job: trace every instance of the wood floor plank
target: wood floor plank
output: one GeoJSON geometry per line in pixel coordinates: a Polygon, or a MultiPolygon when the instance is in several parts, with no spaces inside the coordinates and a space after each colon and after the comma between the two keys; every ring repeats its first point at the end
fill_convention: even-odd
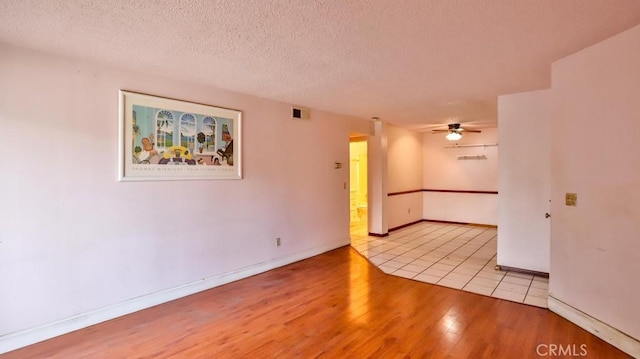
{"type": "Polygon", "coordinates": [[[348,246],[309,259],[71,333],[2,355],[2,359],[53,358],[364,358],[522,358],[537,357],[536,346],[543,344],[586,346],[588,358],[628,358],[624,353],[548,310],[410,280],[385,274],[348,246]]]}

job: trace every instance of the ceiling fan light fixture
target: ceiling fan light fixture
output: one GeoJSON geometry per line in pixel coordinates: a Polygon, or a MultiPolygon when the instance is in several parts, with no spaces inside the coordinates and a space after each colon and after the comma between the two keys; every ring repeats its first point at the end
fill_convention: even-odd
{"type": "Polygon", "coordinates": [[[446,138],[447,140],[452,141],[456,141],[461,139],[462,137],[462,136],[459,132],[455,131],[451,131],[447,133],[446,138]]]}

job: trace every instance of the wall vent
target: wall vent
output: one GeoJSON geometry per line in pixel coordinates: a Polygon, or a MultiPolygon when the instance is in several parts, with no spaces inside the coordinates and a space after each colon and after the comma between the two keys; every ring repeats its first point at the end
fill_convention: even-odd
{"type": "Polygon", "coordinates": [[[309,118],[309,110],[304,108],[292,106],[292,118],[295,119],[308,120],[309,118]]]}

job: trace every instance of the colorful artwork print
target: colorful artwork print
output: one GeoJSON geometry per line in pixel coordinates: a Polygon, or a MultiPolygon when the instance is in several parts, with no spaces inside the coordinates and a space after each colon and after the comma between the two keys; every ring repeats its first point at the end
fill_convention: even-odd
{"type": "Polygon", "coordinates": [[[121,150],[120,180],[206,179],[227,179],[240,178],[239,147],[240,113],[239,111],[121,91],[121,150]]]}
{"type": "Polygon", "coordinates": [[[132,141],[133,151],[132,160],[134,164],[187,165],[202,165],[233,166],[233,119],[218,117],[201,114],[183,112],[137,105],[133,105],[132,141]]]}

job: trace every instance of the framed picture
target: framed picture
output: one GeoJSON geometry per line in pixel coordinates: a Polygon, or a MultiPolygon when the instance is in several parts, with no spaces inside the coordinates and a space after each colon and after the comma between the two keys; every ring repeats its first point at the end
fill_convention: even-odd
{"type": "Polygon", "coordinates": [[[119,159],[119,181],[193,180],[224,179],[241,179],[242,158],[241,153],[242,146],[241,115],[240,111],[120,90],[119,159]]]}

